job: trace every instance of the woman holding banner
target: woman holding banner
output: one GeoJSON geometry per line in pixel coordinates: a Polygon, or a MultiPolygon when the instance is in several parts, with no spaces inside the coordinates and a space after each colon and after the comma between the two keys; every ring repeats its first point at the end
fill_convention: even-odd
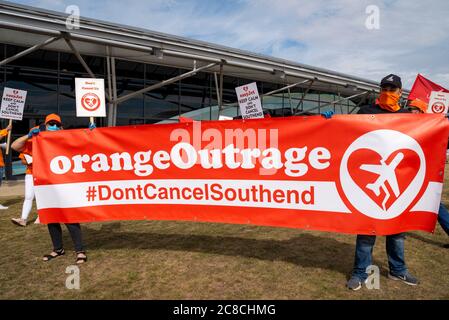
{"type": "MultiPolygon", "coordinates": [[[[26,224],[26,220],[31,210],[34,197],[34,188],[32,172],[32,137],[37,135],[42,131],[48,131],[55,132],[63,129],[61,118],[56,114],[49,114],[45,120],[45,124],[31,129],[29,134],[18,139],[12,144],[12,147],[15,151],[20,152],[24,155],[23,157],[27,163],[26,187],[25,194],[25,199],[23,207],[21,219],[12,219],[13,222],[24,227],[26,224]]],[[[63,247],[62,234],[62,229],[60,223],[49,223],[48,228],[53,246],[53,251],[49,254],[43,257],[43,261],[49,261],[57,257],[64,255],[65,251],[63,247]]],[[[87,261],[87,257],[83,247],[81,229],[80,224],[77,223],[73,224],[65,224],[71,236],[76,252],[76,262],[78,265],[87,261]]]]}
{"type": "Polygon", "coordinates": [[[32,209],[33,201],[35,197],[32,170],[32,140],[33,132],[46,131],[55,131],[61,124],[61,120],[59,116],[55,114],[51,114],[46,117],[45,124],[32,128],[27,136],[18,139],[12,144],[13,149],[21,150],[19,157],[24,165],[26,166],[25,185],[25,197],[22,209],[21,218],[14,218],[10,220],[18,226],[24,227],[27,225],[27,221],[32,209]],[[18,148],[22,146],[23,143],[23,148],[18,148]]]}
{"type": "MultiPolygon", "coordinates": [[[[0,185],[1,187],[3,177],[5,164],[4,163],[2,150],[1,150],[3,145],[0,145],[0,185]]],[[[8,135],[8,134],[11,129],[11,125],[9,125],[6,129],[0,130],[0,140],[1,140],[8,135]]],[[[9,208],[0,204],[0,210],[5,210],[9,208]]]]}

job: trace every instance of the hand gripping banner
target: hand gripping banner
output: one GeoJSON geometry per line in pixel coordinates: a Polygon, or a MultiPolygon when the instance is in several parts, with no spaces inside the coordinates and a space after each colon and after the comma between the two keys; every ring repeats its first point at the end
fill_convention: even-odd
{"type": "Polygon", "coordinates": [[[433,232],[441,198],[449,123],[443,115],[383,114],[379,115],[342,115],[327,119],[317,116],[228,121],[216,121],[170,124],[71,130],[56,132],[44,132],[33,139],[34,178],[38,209],[41,223],[63,222],[67,223],[121,220],[182,220],[275,226],[359,234],[385,235],[414,230],[433,232]]]}

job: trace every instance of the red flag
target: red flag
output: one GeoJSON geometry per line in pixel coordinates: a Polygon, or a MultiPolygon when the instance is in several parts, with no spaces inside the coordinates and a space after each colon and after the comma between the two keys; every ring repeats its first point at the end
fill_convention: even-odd
{"type": "Polygon", "coordinates": [[[408,100],[413,100],[418,99],[425,102],[427,104],[429,103],[430,95],[432,91],[438,91],[445,92],[449,93],[449,90],[427,79],[420,74],[418,74],[416,79],[412,87],[411,91],[409,95],[408,100]]]}

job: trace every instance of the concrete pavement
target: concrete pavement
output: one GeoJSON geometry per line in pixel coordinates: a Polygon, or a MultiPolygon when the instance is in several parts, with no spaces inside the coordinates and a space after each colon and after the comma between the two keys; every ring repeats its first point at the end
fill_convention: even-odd
{"type": "Polygon", "coordinates": [[[0,187],[0,198],[8,198],[20,196],[23,197],[24,195],[24,180],[7,181],[3,180],[2,184],[0,187]]]}

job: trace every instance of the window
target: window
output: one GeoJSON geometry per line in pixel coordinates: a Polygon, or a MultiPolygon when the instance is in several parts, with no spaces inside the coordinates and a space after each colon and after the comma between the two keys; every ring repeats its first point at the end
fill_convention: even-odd
{"type": "MultiPolygon", "coordinates": [[[[71,53],[64,53],[60,53],[60,71],[63,72],[76,73],[76,77],[85,77],[90,78],[90,76],[75,55],[71,53]]],[[[104,77],[106,72],[105,63],[105,59],[100,57],[88,56],[82,56],[91,71],[95,74],[95,76],[100,78],[104,77]]]]}
{"type": "Polygon", "coordinates": [[[68,116],[75,116],[76,114],[75,86],[75,79],[78,75],[74,73],[62,72],[61,71],[59,79],[59,94],[58,98],[59,104],[59,111],[60,115],[65,117],[68,116]]]}
{"type": "MultiPolygon", "coordinates": [[[[58,57],[59,53],[54,51],[42,50],[37,50],[11,62],[8,66],[19,66],[23,68],[27,67],[33,69],[38,70],[45,69],[55,71],[58,69],[58,57]]],[[[10,45],[6,45],[6,57],[11,57],[29,48],[10,45]]]]}
{"type": "MultiPolygon", "coordinates": [[[[201,73],[194,76],[183,80],[179,83],[180,87],[180,113],[184,114],[200,109],[206,110],[209,109],[209,112],[202,112],[200,117],[196,116],[194,119],[199,120],[211,120],[211,114],[210,110],[211,104],[211,91],[209,78],[209,74],[205,73],[201,73]]],[[[184,73],[184,70],[180,71],[184,73]]]]}
{"type": "MultiPolygon", "coordinates": [[[[144,93],[144,122],[147,124],[159,122],[159,121],[174,117],[178,118],[179,112],[179,83],[175,83],[144,93]]],[[[169,67],[153,65],[145,65],[145,87],[157,84],[164,80],[166,80],[176,76],[179,74],[179,69],[169,67]]]]}
{"type": "Polygon", "coordinates": [[[145,118],[162,119],[160,120],[179,116],[179,85],[173,84],[145,93],[145,118]]]}
{"type": "Polygon", "coordinates": [[[30,69],[26,67],[12,66],[6,66],[6,81],[4,86],[28,91],[24,111],[24,117],[58,112],[57,97],[57,72],[53,71],[30,69]]]}
{"type": "MultiPolygon", "coordinates": [[[[139,94],[119,104],[117,108],[117,117],[130,118],[144,118],[144,99],[143,94],[139,94]]],[[[144,88],[144,79],[135,79],[121,78],[117,78],[117,93],[118,97],[125,96],[129,94],[133,93],[144,88]]]]}

